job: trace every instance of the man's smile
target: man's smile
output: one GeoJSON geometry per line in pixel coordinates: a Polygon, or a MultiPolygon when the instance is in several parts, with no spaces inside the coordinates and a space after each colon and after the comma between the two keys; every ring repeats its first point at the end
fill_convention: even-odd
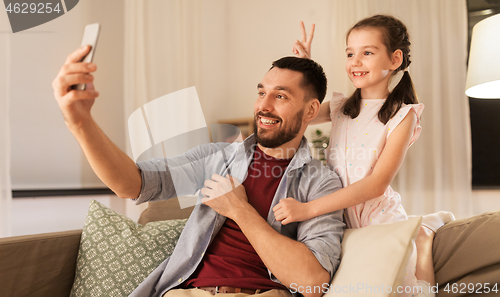
{"type": "Polygon", "coordinates": [[[278,123],[278,121],[276,120],[267,119],[260,117],[260,119],[261,123],[267,126],[272,125],[278,123]]]}
{"type": "Polygon", "coordinates": [[[279,119],[272,117],[263,117],[262,115],[258,115],[258,120],[260,124],[259,126],[267,128],[270,127],[277,125],[281,122],[279,119]]]}

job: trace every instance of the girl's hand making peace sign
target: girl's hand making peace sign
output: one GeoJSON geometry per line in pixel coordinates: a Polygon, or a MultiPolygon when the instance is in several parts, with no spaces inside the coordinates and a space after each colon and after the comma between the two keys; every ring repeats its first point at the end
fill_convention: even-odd
{"type": "Polygon", "coordinates": [[[315,24],[313,24],[312,23],[310,32],[308,36],[303,22],[301,21],[300,25],[301,27],[301,34],[302,36],[301,41],[297,40],[294,42],[292,50],[295,56],[301,58],[306,58],[310,59],[311,57],[311,44],[314,36],[315,24]]]}

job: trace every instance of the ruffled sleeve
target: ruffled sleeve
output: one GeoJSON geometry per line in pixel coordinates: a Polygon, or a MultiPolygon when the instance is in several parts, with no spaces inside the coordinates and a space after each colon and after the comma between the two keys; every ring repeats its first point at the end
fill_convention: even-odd
{"type": "Polygon", "coordinates": [[[334,92],[331,100],[330,101],[330,117],[332,120],[333,122],[334,117],[339,113],[342,107],[344,100],[345,96],[341,93],[338,93],[334,92]]]}
{"type": "Polygon", "coordinates": [[[388,131],[387,135],[387,139],[394,130],[402,121],[411,110],[413,110],[417,116],[417,123],[413,132],[412,138],[411,139],[409,145],[410,146],[417,140],[421,132],[422,126],[421,128],[420,121],[421,115],[424,108],[424,104],[420,103],[421,104],[414,104],[404,105],[397,113],[392,119],[391,118],[387,124],[388,131]]]}

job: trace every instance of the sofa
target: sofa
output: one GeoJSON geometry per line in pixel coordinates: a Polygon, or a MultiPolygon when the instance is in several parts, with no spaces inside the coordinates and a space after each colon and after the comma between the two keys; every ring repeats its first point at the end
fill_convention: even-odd
{"type": "MultiPolygon", "coordinates": [[[[434,264],[436,279],[439,289],[437,296],[475,296],[486,286],[490,289],[498,288],[500,293],[500,233],[500,212],[489,212],[477,216],[452,222],[439,229],[435,237],[433,248],[434,264]]],[[[70,231],[13,237],[0,238],[0,297],[27,296],[33,297],[42,296],[69,296],[75,276],[77,258],[82,230],[70,231]]],[[[151,203],[138,220],[141,225],[149,222],[187,218],[193,208],[181,209],[176,198],[166,201],[151,203]]],[[[487,294],[483,292],[480,296],[491,295],[500,295],[493,292],[487,294]]]]}

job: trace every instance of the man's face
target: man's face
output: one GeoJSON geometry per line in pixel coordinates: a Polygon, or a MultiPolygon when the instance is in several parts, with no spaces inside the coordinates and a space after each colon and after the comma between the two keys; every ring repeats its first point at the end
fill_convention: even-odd
{"type": "Polygon", "coordinates": [[[257,143],[267,148],[276,148],[302,135],[298,135],[303,125],[303,119],[305,103],[304,99],[305,91],[301,86],[303,74],[299,72],[275,67],[269,71],[258,85],[258,97],[254,106],[254,132],[257,143]]]}

